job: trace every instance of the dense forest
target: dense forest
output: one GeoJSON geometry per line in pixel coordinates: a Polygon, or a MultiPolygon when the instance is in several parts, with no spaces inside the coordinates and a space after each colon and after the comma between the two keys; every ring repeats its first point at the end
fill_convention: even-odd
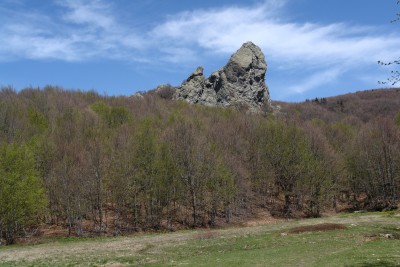
{"type": "Polygon", "coordinates": [[[245,110],[207,107],[171,100],[171,92],[167,89],[129,97],[107,97],[94,92],[71,91],[49,86],[42,89],[28,88],[17,92],[11,88],[3,87],[0,92],[0,241],[10,244],[18,237],[29,234],[41,224],[64,226],[68,235],[119,235],[135,231],[215,226],[254,216],[257,210],[263,209],[278,217],[319,217],[323,211],[386,210],[397,208],[400,198],[400,89],[381,89],[329,98],[318,98],[301,103],[272,102],[275,111],[249,115],[245,110]]]}

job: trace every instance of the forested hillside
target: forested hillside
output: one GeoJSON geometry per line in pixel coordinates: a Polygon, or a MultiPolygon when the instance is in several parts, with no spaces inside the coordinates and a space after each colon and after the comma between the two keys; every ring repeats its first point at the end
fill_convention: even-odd
{"type": "Polygon", "coordinates": [[[180,227],[214,226],[252,217],[257,210],[263,209],[278,217],[318,217],[325,209],[348,210],[380,210],[397,208],[400,197],[400,89],[375,90],[335,97],[310,100],[303,103],[273,103],[280,106],[275,113],[249,114],[241,110],[206,107],[170,100],[170,93],[157,91],[131,97],[106,97],[93,92],[69,91],[54,87],[47,87],[41,90],[30,88],[17,92],[10,88],[2,88],[0,94],[0,238],[12,244],[16,237],[26,234],[40,224],[58,225],[68,229],[68,235],[105,234],[118,235],[134,231],[150,229],[173,229],[180,227]]]}

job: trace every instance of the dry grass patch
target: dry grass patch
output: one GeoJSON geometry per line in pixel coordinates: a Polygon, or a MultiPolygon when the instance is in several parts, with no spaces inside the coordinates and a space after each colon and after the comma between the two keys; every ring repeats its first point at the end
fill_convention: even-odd
{"type": "Polygon", "coordinates": [[[194,235],[194,239],[201,240],[210,239],[214,239],[220,237],[220,235],[218,231],[214,230],[207,229],[205,230],[200,230],[194,235]]]}
{"type": "Polygon", "coordinates": [[[288,231],[290,233],[300,233],[307,232],[326,231],[341,230],[346,229],[346,226],[342,224],[330,223],[321,223],[323,224],[309,225],[305,226],[301,226],[293,228],[288,231]]]}

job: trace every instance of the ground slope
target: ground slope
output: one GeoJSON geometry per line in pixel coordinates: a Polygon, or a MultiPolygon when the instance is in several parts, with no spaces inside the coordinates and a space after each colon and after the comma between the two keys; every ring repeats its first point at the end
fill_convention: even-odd
{"type": "Polygon", "coordinates": [[[179,265],[196,266],[400,266],[400,217],[394,213],[363,213],[342,215],[324,218],[285,222],[252,227],[240,227],[227,229],[187,231],[171,233],[137,235],[129,237],[107,238],[100,238],[88,240],[80,240],[62,239],[47,241],[43,244],[5,247],[0,247],[0,266],[62,266],[69,265],[92,266],[133,266],[137,265],[158,266],[175,266],[179,265]]]}

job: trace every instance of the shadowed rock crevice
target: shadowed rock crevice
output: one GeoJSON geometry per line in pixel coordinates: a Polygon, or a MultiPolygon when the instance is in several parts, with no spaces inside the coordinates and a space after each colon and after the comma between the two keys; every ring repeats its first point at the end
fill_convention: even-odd
{"type": "Polygon", "coordinates": [[[235,105],[248,108],[250,112],[260,112],[263,105],[265,104],[269,105],[270,101],[268,89],[265,83],[265,76],[267,68],[264,55],[259,47],[251,42],[247,42],[233,55],[225,66],[211,74],[209,78],[206,79],[203,73],[204,69],[199,66],[180,87],[176,90],[173,99],[184,100],[190,103],[197,103],[210,106],[221,106],[226,107],[235,105]]]}

